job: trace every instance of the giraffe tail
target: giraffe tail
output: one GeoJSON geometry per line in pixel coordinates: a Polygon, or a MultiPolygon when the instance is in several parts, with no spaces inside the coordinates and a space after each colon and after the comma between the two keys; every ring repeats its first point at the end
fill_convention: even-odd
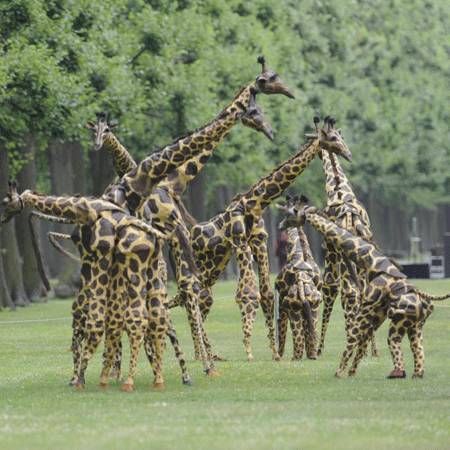
{"type": "Polygon", "coordinates": [[[314,333],[314,323],[311,308],[310,302],[308,300],[305,295],[305,288],[302,282],[301,281],[298,285],[298,292],[302,305],[302,309],[303,315],[305,319],[308,330],[308,331],[312,336],[314,333]]]}
{"type": "Polygon", "coordinates": [[[416,288],[416,292],[418,293],[420,297],[426,300],[437,301],[442,301],[448,299],[450,299],[450,293],[439,296],[437,296],[423,292],[416,288]]]}
{"type": "Polygon", "coordinates": [[[71,236],[68,234],[61,233],[55,232],[48,232],[47,235],[50,242],[57,251],[77,262],[80,262],[80,258],[78,256],[67,250],[61,245],[59,241],[62,240],[71,240],[71,236]]]}

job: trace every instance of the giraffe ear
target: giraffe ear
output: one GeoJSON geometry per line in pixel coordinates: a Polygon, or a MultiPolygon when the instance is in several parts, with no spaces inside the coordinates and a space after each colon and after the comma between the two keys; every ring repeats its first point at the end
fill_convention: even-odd
{"type": "Polygon", "coordinates": [[[14,180],[10,180],[8,181],[9,193],[12,194],[13,194],[17,193],[17,182],[14,180]]]}
{"type": "Polygon", "coordinates": [[[112,131],[112,129],[116,129],[118,126],[119,125],[117,120],[113,120],[109,122],[109,127],[112,131]]]}
{"type": "Polygon", "coordinates": [[[85,126],[86,128],[91,129],[95,129],[95,123],[91,121],[88,121],[85,126]]]}

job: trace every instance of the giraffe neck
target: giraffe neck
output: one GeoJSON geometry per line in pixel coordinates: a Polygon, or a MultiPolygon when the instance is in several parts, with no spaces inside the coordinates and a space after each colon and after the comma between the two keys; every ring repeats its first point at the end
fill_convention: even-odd
{"type": "Polygon", "coordinates": [[[300,226],[297,228],[300,244],[302,248],[304,256],[304,260],[307,262],[314,262],[315,265],[315,261],[312,254],[308,239],[303,229],[304,228],[300,226]]]}
{"type": "Polygon", "coordinates": [[[154,185],[162,181],[169,173],[200,153],[204,148],[212,152],[246,111],[251,97],[254,93],[254,85],[251,84],[241,90],[229,106],[224,109],[215,119],[204,126],[185,136],[179,138],[159,151],[152,154],[141,162],[137,167],[123,177],[114,189],[110,189],[104,198],[119,201],[123,207],[125,202],[132,211],[139,210],[151,192],[154,185]],[[117,188],[122,192],[119,196],[113,192],[117,188]]]}
{"type": "Polygon", "coordinates": [[[209,160],[212,154],[212,146],[203,149],[200,154],[192,158],[176,169],[168,174],[168,175],[163,181],[158,184],[158,186],[166,189],[174,195],[180,198],[186,190],[189,183],[195,178],[196,178],[209,160]]]}
{"type": "Polygon", "coordinates": [[[289,263],[302,262],[306,262],[306,256],[305,258],[304,248],[302,247],[298,229],[296,227],[292,227],[287,230],[288,239],[287,256],[287,260],[289,263]]]}
{"type": "Polygon", "coordinates": [[[108,132],[104,140],[103,147],[109,152],[110,152],[113,158],[114,169],[119,177],[124,176],[128,172],[134,169],[137,165],[133,158],[124,146],[120,142],[116,136],[112,132],[108,132]]]}
{"type": "Polygon", "coordinates": [[[103,200],[94,198],[69,196],[49,196],[26,190],[20,196],[24,206],[29,207],[42,213],[64,219],[73,224],[87,224],[97,220],[99,213],[106,210],[113,211],[123,211],[117,206],[103,200]]]}
{"type": "Polygon", "coordinates": [[[264,209],[284,192],[306,168],[320,151],[319,140],[315,139],[302,147],[294,156],[287,160],[275,169],[267,176],[263,178],[255,184],[241,197],[246,203],[246,207],[247,213],[252,215],[258,220],[264,209]]]}
{"type": "Polygon", "coordinates": [[[344,172],[337,156],[336,155],[325,150],[321,150],[322,162],[323,169],[326,176],[326,182],[327,202],[329,206],[344,203],[353,203],[357,201],[350,183],[344,172]]]}
{"type": "Polygon", "coordinates": [[[386,273],[396,278],[405,278],[405,275],[400,272],[394,264],[387,258],[371,243],[359,237],[340,227],[326,217],[315,212],[306,212],[306,220],[324,236],[327,241],[337,248],[341,249],[346,255],[350,259],[359,267],[363,267],[367,274],[369,281],[381,272],[386,273]]]}

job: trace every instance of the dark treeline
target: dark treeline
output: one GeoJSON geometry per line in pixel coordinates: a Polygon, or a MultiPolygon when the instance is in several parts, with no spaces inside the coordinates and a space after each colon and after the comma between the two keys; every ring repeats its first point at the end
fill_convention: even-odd
{"type": "MultiPolygon", "coordinates": [[[[304,141],[303,134],[311,128],[313,114],[334,114],[353,153],[354,162],[344,165],[362,201],[368,206],[378,242],[389,252],[402,256],[408,249],[411,218],[417,215],[424,252],[441,243],[443,232],[450,229],[449,113],[450,95],[450,11],[446,1],[425,2],[421,0],[361,1],[269,0],[244,1],[200,0],[16,0],[0,3],[0,194],[5,192],[8,178],[17,178],[21,189],[30,188],[49,193],[99,194],[114,175],[109,155],[93,151],[89,133],[84,126],[99,111],[107,111],[118,123],[117,136],[138,160],[175,137],[210,120],[231,99],[240,86],[255,78],[259,71],[255,56],[263,54],[295,92],[297,100],[288,102],[276,97],[258,98],[277,135],[273,143],[243,127],[234,130],[217,151],[207,167],[190,188],[185,199],[189,210],[200,221],[222,209],[235,193],[247,187],[288,156],[304,141]]],[[[45,292],[37,272],[25,213],[0,229],[0,306],[7,307],[39,300],[45,292]]],[[[69,295],[77,277],[77,266],[50,248],[44,234],[55,227],[40,222],[41,241],[49,273],[69,295]]],[[[292,188],[309,196],[317,206],[324,203],[323,177],[320,162],[316,160],[292,188]]],[[[267,222],[271,238],[270,247],[274,259],[277,219],[275,211],[267,211],[267,222]]],[[[320,253],[319,238],[312,236],[316,253],[320,253]]]]}

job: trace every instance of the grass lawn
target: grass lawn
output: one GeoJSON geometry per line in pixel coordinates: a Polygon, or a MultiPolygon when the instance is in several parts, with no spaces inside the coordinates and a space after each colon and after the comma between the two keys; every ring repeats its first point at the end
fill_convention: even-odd
{"type": "MultiPolygon", "coordinates": [[[[135,393],[123,394],[115,383],[105,393],[97,387],[102,352],[96,354],[89,368],[85,392],[79,393],[66,386],[71,374],[69,301],[53,301],[12,312],[0,312],[0,449],[65,449],[72,448],[95,449],[173,448],[192,449],[372,449],[395,448],[450,449],[450,302],[440,302],[425,326],[426,372],[424,380],[411,380],[412,360],[408,344],[404,341],[408,380],[385,380],[392,365],[386,343],[387,332],[386,323],[377,333],[377,342],[382,355],[378,359],[367,358],[362,362],[356,378],[338,380],[333,377],[344,343],[342,313],[338,304],[332,317],[325,353],[319,361],[290,362],[291,345],[282,362],[272,363],[260,310],[254,332],[253,343],[255,362],[247,363],[243,349],[238,309],[233,300],[235,283],[219,283],[215,291],[217,299],[206,325],[216,350],[229,360],[219,364],[221,378],[209,379],[203,376],[200,363],[192,361],[193,351],[184,311],[173,311],[174,322],[189,362],[189,369],[194,382],[192,387],[183,387],[172,349],[167,347],[164,370],[167,388],[163,393],[150,390],[152,378],[142,350],[135,393]]],[[[422,288],[435,294],[450,291],[450,280],[416,282],[422,288]]]]}

